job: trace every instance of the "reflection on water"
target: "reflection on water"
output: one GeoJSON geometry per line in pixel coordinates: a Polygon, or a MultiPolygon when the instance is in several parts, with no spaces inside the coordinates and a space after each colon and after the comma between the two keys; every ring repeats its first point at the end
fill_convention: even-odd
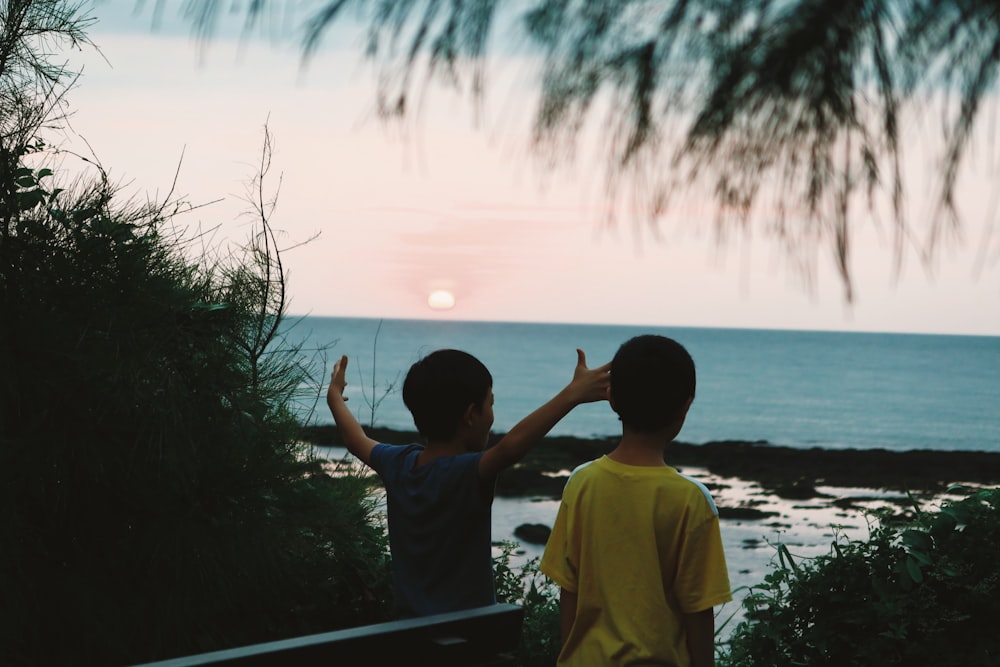
{"type": "MultiPolygon", "coordinates": [[[[742,616],[740,602],[750,587],[763,581],[776,555],[776,545],[784,544],[795,559],[808,559],[830,552],[835,539],[867,540],[869,525],[868,511],[881,507],[905,505],[908,501],[905,495],[866,488],[816,487],[820,497],[809,500],[786,500],[764,490],[755,482],[713,475],[704,469],[684,468],[682,473],[703,482],[711,491],[719,508],[751,508],[765,514],[761,519],[722,519],[720,526],[735,600],[717,611],[717,625],[734,616],[720,635],[724,638],[742,616]]],[[[494,502],[492,532],[494,541],[521,542],[513,534],[518,525],[528,523],[553,524],[560,501],[551,499],[497,497],[494,502]]],[[[514,564],[540,557],[544,549],[542,545],[523,543],[515,555],[514,564]]],[[[322,458],[353,461],[353,465],[361,465],[343,448],[315,448],[322,458]]]]}
{"type": "MultiPolygon", "coordinates": [[[[848,496],[885,499],[862,502],[865,507],[880,506],[903,496],[866,489],[817,488],[818,492],[831,497],[808,501],[786,501],[766,492],[755,483],[733,478],[720,478],[702,469],[684,468],[683,473],[704,483],[711,489],[717,505],[724,508],[751,508],[775,515],[760,519],[722,519],[721,528],[734,597],[732,602],[717,610],[717,625],[732,616],[720,636],[725,637],[742,616],[741,601],[750,587],[762,581],[775,557],[777,544],[785,544],[794,558],[805,559],[828,553],[836,536],[852,539],[866,539],[868,532],[868,520],[861,509],[842,509],[832,504],[832,500],[848,496]]],[[[494,504],[493,521],[493,539],[517,541],[513,530],[522,523],[540,523],[551,526],[558,510],[558,501],[514,498],[497,498],[494,504]]],[[[523,543],[519,557],[525,559],[541,556],[544,546],[523,543]]]]}

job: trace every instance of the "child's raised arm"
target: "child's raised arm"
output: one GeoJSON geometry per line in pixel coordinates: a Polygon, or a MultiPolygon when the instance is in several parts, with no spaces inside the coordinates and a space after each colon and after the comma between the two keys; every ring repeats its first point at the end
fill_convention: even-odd
{"type": "Polygon", "coordinates": [[[349,451],[365,464],[370,466],[371,450],[379,443],[375,440],[369,438],[346,405],[346,399],[343,394],[346,383],[346,369],[349,360],[345,354],[334,365],[327,394],[327,403],[349,451]]]}
{"type": "Polygon", "coordinates": [[[491,480],[502,470],[518,462],[564,417],[579,404],[607,399],[610,385],[610,363],[588,370],[584,352],[577,348],[577,363],[571,382],[553,398],[516,424],[497,444],[486,450],[479,462],[479,477],[484,480],[491,480]]]}

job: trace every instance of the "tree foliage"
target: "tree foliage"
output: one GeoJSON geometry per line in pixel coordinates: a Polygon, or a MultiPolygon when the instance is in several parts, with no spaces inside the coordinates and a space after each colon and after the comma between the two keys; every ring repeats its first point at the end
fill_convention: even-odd
{"type": "Polygon", "coordinates": [[[0,4],[0,138],[4,152],[3,157],[8,162],[36,139],[38,129],[48,122],[58,121],[62,116],[63,95],[72,81],[73,73],[51,60],[51,50],[91,47],[85,30],[94,20],[84,11],[85,3],[62,0],[6,0],[0,4]]]}
{"type": "MultiPolygon", "coordinates": [[[[539,99],[535,119],[535,146],[548,158],[572,160],[588,121],[600,123],[606,141],[608,186],[614,193],[625,180],[637,185],[653,218],[669,213],[671,202],[689,187],[707,187],[716,200],[719,239],[759,221],[767,233],[781,239],[809,278],[815,267],[814,248],[829,247],[849,301],[852,296],[850,249],[854,230],[885,202],[891,215],[896,261],[912,249],[931,264],[940,245],[960,229],[955,185],[978,115],[996,86],[1000,49],[1000,13],[993,2],[971,0],[944,3],[927,0],[532,0],[516,3],[477,0],[322,0],[304,19],[300,37],[306,57],[314,53],[335,21],[360,20],[366,31],[365,54],[379,64],[378,108],[387,117],[409,114],[414,96],[433,78],[478,98],[484,90],[488,55],[522,47],[540,63],[539,99]],[[909,112],[921,112],[929,98],[941,100],[943,153],[939,156],[936,207],[926,220],[905,208],[907,148],[900,130],[909,112]],[[512,19],[522,43],[501,42],[493,31],[512,19]]],[[[187,11],[202,38],[210,38],[224,4],[218,0],[188,3],[187,11]]],[[[246,6],[247,29],[287,2],[261,0],[246,6]]]]}
{"type": "MultiPolygon", "coordinates": [[[[30,50],[31,44],[81,43],[75,11],[66,2],[3,2],[0,68],[0,104],[5,110],[0,146],[0,473],[0,582],[0,639],[4,664],[128,664],[312,633],[385,618],[388,589],[386,539],[366,480],[353,476],[332,477],[299,442],[301,425],[288,406],[314,371],[279,335],[284,317],[284,276],[264,197],[257,200],[258,225],[244,252],[212,260],[173,226],[179,203],[124,203],[98,166],[73,181],[48,165],[52,156],[37,134],[60,111],[65,71],[46,79],[43,52],[30,50]]],[[[266,138],[259,179],[266,176],[269,152],[266,138]]]]}

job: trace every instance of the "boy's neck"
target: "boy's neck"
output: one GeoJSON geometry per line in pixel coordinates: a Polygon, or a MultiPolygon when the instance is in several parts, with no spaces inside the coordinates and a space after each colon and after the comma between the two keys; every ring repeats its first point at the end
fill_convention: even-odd
{"type": "Polygon", "coordinates": [[[613,460],[627,465],[647,467],[666,467],[664,456],[664,450],[670,440],[665,433],[641,433],[625,431],[617,447],[607,456],[613,460]]]}
{"type": "Polygon", "coordinates": [[[451,440],[429,440],[424,445],[424,449],[418,457],[418,465],[424,465],[440,457],[461,455],[469,452],[466,443],[460,439],[456,438],[451,440]]]}

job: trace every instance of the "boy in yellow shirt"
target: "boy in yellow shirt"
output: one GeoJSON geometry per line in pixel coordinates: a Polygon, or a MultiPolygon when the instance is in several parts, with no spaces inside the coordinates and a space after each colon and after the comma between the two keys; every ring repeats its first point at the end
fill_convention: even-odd
{"type": "Polygon", "coordinates": [[[611,363],[610,403],[622,422],[622,437],[614,452],[576,468],[567,483],[557,517],[541,562],[541,570],[561,587],[560,608],[562,645],[558,665],[668,665],[678,667],[709,667],[714,665],[714,607],[732,599],[716,507],[706,487],[682,475],[664,463],[664,447],[678,435],[695,394],[695,368],[691,357],[679,343],[663,336],[643,335],[624,342],[611,363]]]}

